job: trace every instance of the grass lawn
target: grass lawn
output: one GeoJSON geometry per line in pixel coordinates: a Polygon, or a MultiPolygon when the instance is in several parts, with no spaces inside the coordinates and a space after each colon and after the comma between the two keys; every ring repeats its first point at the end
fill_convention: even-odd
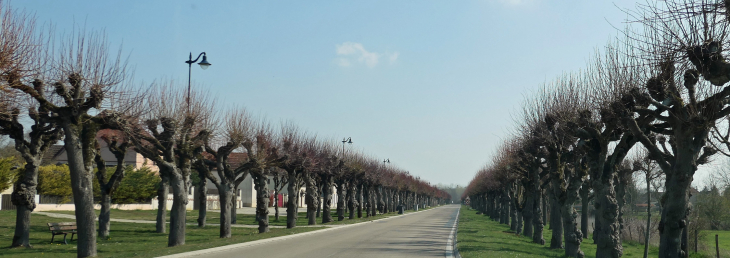
{"type": "MultiPolygon", "coordinates": [[[[200,229],[193,226],[186,227],[186,245],[170,248],[166,247],[168,234],[161,234],[155,233],[155,224],[122,223],[114,222],[111,225],[111,240],[105,240],[97,239],[99,257],[151,257],[202,249],[285,235],[293,234],[321,229],[321,227],[286,229],[272,229],[269,233],[259,234],[257,229],[245,228],[232,228],[232,239],[219,239],[219,228],[215,226],[200,229]]],[[[76,257],[75,241],[68,245],[60,244],[50,244],[51,235],[48,230],[46,223],[51,222],[71,222],[71,219],[52,218],[41,215],[32,215],[31,242],[34,248],[30,249],[20,248],[12,248],[7,247],[12,241],[15,224],[15,211],[0,211],[0,242],[4,247],[0,248],[0,255],[12,257],[40,257],[44,256],[61,257],[76,257]]],[[[56,235],[56,240],[60,239],[56,235]]]]}
{"type": "MultiPolygon", "coordinates": [[[[546,242],[545,246],[532,243],[532,237],[518,236],[513,233],[509,232],[509,226],[491,220],[487,217],[483,215],[477,215],[475,210],[471,210],[468,206],[462,206],[459,221],[457,235],[457,245],[461,256],[466,258],[489,257],[564,257],[564,249],[553,250],[549,249],[549,244],[551,240],[551,232],[546,226],[543,233],[546,242]]],[[[623,243],[624,253],[623,257],[629,258],[636,257],[643,257],[643,246],[635,243],[623,243]]],[[[595,257],[596,250],[596,246],[590,238],[581,243],[581,248],[587,257],[595,257]]],[[[658,257],[658,247],[650,247],[649,257],[658,257]]]]}
{"type": "Polygon", "coordinates": [[[706,244],[707,249],[705,253],[704,251],[705,257],[716,257],[715,240],[715,235],[718,234],[718,239],[721,257],[730,257],[730,231],[702,231],[701,234],[706,234],[705,238],[698,242],[706,244]]]}

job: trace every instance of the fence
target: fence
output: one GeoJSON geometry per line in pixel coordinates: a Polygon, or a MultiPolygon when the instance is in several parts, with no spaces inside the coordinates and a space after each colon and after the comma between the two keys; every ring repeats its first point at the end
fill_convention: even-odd
{"type": "Polygon", "coordinates": [[[16,210],[16,206],[12,204],[11,197],[11,195],[9,194],[2,194],[4,195],[0,195],[0,210],[16,210]]]}

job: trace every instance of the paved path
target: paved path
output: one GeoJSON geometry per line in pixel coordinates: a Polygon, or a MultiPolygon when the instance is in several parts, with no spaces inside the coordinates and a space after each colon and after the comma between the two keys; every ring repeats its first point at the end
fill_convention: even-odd
{"type": "Polygon", "coordinates": [[[419,212],[374,221],[343,226],[304,233],[260,240],[227,246],[173,255],[166,257],[190,257],[194,256],[215,258],[222,257],[310,257],[314,258],[341,257],[450,257],[454,231],[458,216],[459,205],[448,205],[419,212]]]}

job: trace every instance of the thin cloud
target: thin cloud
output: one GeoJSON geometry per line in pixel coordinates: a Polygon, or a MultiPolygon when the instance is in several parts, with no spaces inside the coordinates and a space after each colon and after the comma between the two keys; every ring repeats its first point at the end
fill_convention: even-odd
{"type": "Polygon", "coordinates": [[[389,60],[391,64],[395,62],[395,60],[396,62],[399,56],[399,52],[395,52],[389,55],[389,60]]]}
{"type": "MultiPolygon", "coordinates": [[[[379,64],[380,58],[385,55],[375,52],[371,52],[365,49],[361,43],[351,42],[344,42],[344,43],[336,45],[336,53],[339,57],[334,60],[336,64],[342,67],[349,67],[353,65],[353,63],[363,63],[370,68],[374,67],[379,64]]],[[[386,55],[390,63],[395,62],[399,55],[398,51],[391,54],[386,55]]]]}

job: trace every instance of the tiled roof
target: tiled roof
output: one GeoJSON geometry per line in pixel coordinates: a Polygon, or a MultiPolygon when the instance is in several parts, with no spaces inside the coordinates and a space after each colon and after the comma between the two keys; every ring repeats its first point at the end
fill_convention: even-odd
{"type": "Polygon", "coordinates": [[[54,164],[56,156],[62,151],[63,151],[64,145],[53,145],[48,148],[48,149],[44,154],[43,158],[42,159],[42,164],[54,164]]]}

